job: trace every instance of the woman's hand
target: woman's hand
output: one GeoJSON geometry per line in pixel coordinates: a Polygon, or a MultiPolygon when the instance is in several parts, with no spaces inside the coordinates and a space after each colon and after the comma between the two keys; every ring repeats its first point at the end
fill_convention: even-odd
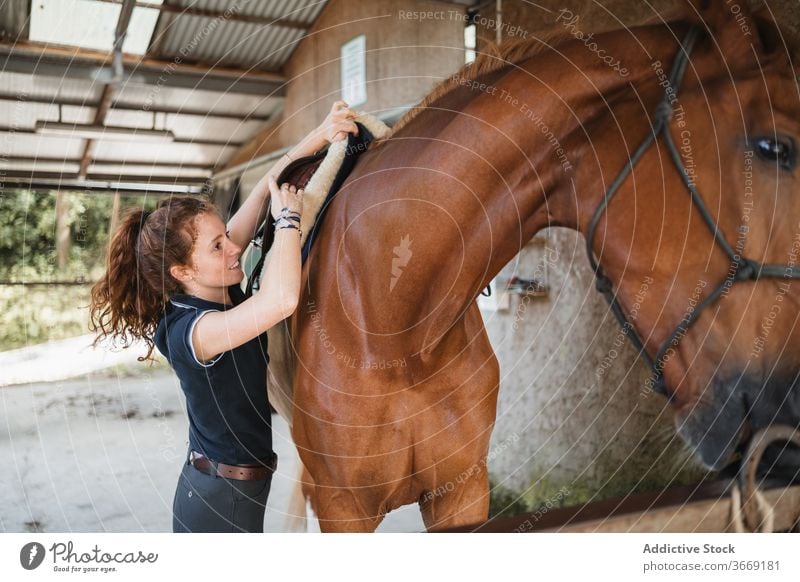
{"type": "Polygon", "coordinates": [[[336,101],[333,105],[329,114],[315,132],[315,133],[323,138],[326,142],[331,143],[347,139],[347,133],[358,135],[358,129],[354,121],[356,113],[349,109],[348,105],[343,101],[336,101]]]}
{"type": "Polygon", "coordinates": [[[284,207],[302,214],[303,202],[303,189],[296,189],[295,186],[285,183],[278,187],[277,183],[274,177],[270,174],[269,179],[269,187],[272,198],[271,209],[272,218],[276,219],[284,207]]]}

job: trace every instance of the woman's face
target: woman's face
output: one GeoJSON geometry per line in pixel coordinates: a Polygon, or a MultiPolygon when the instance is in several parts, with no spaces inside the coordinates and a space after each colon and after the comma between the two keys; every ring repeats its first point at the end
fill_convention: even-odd
{"type": "Polygon", "coordinates": [[[195,223],[197,235],[191,255],[193,279],[188,287],[200,286],[210,289],[218,289],[240,283],[244,277],[239,261],[243,249],[238,246],[228,238],[225,226],[221,219],[214,213],[205,213],[198,216],[195,223]]]}

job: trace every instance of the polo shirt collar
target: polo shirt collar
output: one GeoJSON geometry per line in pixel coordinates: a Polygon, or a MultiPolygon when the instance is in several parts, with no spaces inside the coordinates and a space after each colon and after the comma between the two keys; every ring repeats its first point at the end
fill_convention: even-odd
{"type": "Polygon", "coordinates": [[[235,307],[232,305],[220,303],[203,299],[193,295],[185,294],[177,294],[170,297],[170,303],[178,307],[185,306],[203,309],[211,309],[223,311],[235,307]]]}

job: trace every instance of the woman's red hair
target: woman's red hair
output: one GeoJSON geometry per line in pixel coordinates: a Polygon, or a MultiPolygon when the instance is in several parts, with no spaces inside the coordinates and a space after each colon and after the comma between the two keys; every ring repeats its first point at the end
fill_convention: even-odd
{"type": "Polygon", "coordinates": [[[201,214],[216,213],[216,208],[207,200],[191,197],[178,197],[162,200],[154,211],[148,212],[141,208],[130,209],[124,216],[109,245],[105,275],[91,288],[90,329],[98,333],[95,344],[109,336],[115,345],[129,346],[134,340],[144,340],[148,348],[147,354],[138,360],[151,359],[154,347],[153,336],[170,296],[183,291],[181,285],[169,272],[173,265],[190,265],[192,251],[197,235],[195,220],[201,214]]]}

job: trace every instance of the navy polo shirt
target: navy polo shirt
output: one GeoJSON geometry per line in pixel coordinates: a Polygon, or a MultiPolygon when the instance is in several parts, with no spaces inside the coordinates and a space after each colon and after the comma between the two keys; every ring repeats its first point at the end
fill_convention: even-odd
{"type": "MultiPolygon", "coordinates": [[[[154,341],[160,352],[166,357],[179,379],[185,394],[190,427],[189,442],[191,448],[215,461],[237,465],[241,464],[268,463],[272,456],[272,440],[270,410],[267,393],[267,337],[265,333],[236,348],[218,355],[213,361],[202,363],[196,356],[191,341],[192,331],[202,316],[211,311],[224,311],[233,307],[188,295],[176,295],[170,298],[164,316],[157,326],[154,341]]],[[[228,288],[234,307],[244,301],[245,297],[239,286],[235,285],[228,288]]]]}

